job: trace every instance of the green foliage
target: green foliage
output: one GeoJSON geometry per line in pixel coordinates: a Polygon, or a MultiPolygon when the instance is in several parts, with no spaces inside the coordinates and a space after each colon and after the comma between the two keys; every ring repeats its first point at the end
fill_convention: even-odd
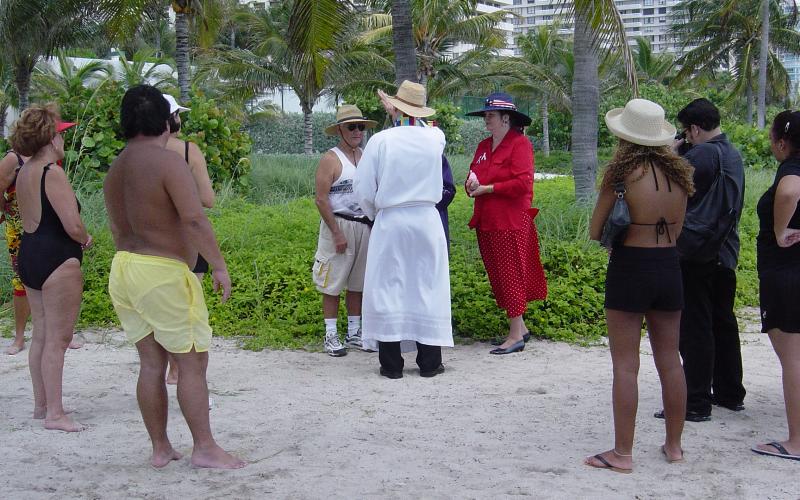
{"type": "MultiPolygon", "coordinates": [[[[254,153],[271,154],[304,153],[303,136],[303,115],[298,113],[288,113],[277,117],[267,119],[248,125],[247,130],[253,142],[253,149],[254,153]]],[[[313,141],[314,149],[318,152],[328,150],[337,144],[339,138],[325,135],[324,128],[335,121],[335,115],[331,113],[313,113],[312,118],[314,136],[313,141]]]]}
{"type": "Polygon", "coordinates": [[[770,147],[769,133],[768,129],[764,129],[733,122],[735,123],[723,123],[722,129],[728,136],[731,143],[735,145],[742,155],[745,165],[751,169],[758,170],[766,168],[773,168],[777,165],[771,152],[770,147]]]}
{"type": "Polygon", "coordinates": [[[459,107],[447,101],[434,102],[431,106],[437,111],[431,118],[444,133],[447,141],[446,154],[464,153],[464,147],[460,133],[461,124],[464,121],[459,118],[461,111],[459,107]]]}

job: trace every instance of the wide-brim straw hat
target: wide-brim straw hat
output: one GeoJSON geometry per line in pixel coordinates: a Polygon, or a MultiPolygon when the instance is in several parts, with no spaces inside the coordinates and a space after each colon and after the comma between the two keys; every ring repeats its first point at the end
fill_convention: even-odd
{"type": "Polygon", "coordinates": [[[626,104],[624,108],[616,108],[606,112],[605,121],[608,128],[615,136],[632,143],[647,146],[663,146],[672,144],[676,133],[676,127],[666,121],[664,109],[658,104],[645,99],[633,99],[626,104]]]}
{"type": "Polygon", "coordinates": [[[426,106],[426,90],[424,86],[420,84],[405,80],[401,84],[398,88],[396,95],[387,97],[392,105],[407,116],[422,118],[430,116],[436,113],[435,109],[426,106]]]}
{"type": "Polygon", "coordinates": [[[517,117],[517,121],[523,126],[529,126],[532,122],[531,118],[527,115],[517,110],[517,108],[511,96],[505,93],[492,93],[485,99],[483,108],[472,112],[466,113],[466,116],[484,116],[487,111],[499,111],[506,112],[517,117]]]}
{"type": "Polygon", "coordinates": [[[363,123],[368,130],[378,125],[376,121],[370,120],[364,117],[363,114],[359,108],[353,105],[346,104],[339,107],[336,114],[336,122],[323,129],[328,136],[333,136],[337,135],[337,127],[340,125],[345,125],[351,123],[363,123]]]}

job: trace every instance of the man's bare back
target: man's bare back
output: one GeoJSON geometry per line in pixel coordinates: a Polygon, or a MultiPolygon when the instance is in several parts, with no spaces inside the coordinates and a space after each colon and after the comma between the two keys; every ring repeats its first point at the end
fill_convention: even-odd
{"type": "Polygon", "coordinates": [[[213,268],[224,268],[224,262],[214,239],[213,232],[201,205],[196,186],[187,164],[178,154],[164,148],[164,137],[148,137],[132,140],[113,163],[104,181],[104,192],[112,232],[117,249],[135,253],[173,258],[186,262],[190,267],[194,264],[198,251],[205,256],[213,268]]]}

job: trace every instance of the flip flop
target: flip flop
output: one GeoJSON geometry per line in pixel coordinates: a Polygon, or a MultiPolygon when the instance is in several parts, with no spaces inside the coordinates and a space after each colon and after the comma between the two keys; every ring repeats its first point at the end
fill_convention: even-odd
{"type": "Polygon", "coordinates": [[[24,345],[22,348],[12,345],[10,345],[7,349],[6,347],[5,353],[8,355],[15,355],[23,351],[24,349],[24,345]]]}
{"type": "Polygon", "coordinates": [[[587,465],[594,468],[611,470],[611,471],[624,474],[628,474],[632,473],[632,469],[622,468],[611,465],[601,454],[597,454],[592,457],[586,457],[589,458],[593,458],[597,460],[603,464],[602,466],[595,465],[587,461],[583,462],[587,465]]]}
{"type": "Polygon", "coordinates": [[[681,451],[681,457],[677,459],[670,459],[665,449],[664,445],[661,446],[661,451],[665,458],[668,463],[680,463],[684,462],[684,453],[682,449],[681,451]]]}
{"type": "Polygon", "coordinates": [[[761,455],[770,456],[794,460],[800,460],[800,455],[792,455],[781,443],[777,442],[772,442],[764,444],[764,446],[771,446],[777,450],[777,453],[764,450],[760,449],[755,446],[751,447],[751,451],[761,455]]]}

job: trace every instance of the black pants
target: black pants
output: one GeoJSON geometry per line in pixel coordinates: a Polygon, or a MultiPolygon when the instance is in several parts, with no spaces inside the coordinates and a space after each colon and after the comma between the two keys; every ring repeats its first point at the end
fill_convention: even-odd
{"type": "Polygon", "coordinates": [[[742,362],[738,326],[733,310],[736,287],[736,272],[714,262],[700,264],[681,261],[684,295],[684,307],[681,318],[679,347],[687,384],[687,410],[710,415],[712,402],[712,390],[717,403],[729,405],[741,403],[746,393],[742,383],[742,362]]]}
{"type": "MultiPolygon", "coordinates": [[[[386,370],[393,372],[402,372],[404,365],[404,361],[401,352],[401,343],[399,342],[379,342],[379,360],[382,367],[386,370]]],[[[419,367],[421,372],[427,372],[432,371],[439,367],[442,361],[441,352],[441,347],[422,344],[417,342],[417,351],[416,362],[419,367]]]]}

